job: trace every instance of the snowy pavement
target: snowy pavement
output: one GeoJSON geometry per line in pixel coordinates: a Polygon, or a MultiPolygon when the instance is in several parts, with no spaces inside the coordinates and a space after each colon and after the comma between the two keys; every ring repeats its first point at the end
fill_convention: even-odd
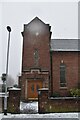
{"type": "MultiPolygon", "coordinates": [[[[55,118],[53,120],[56,118],[57,118],[57,119],[58,120],[58,119],[59,118],[63,118],[60,120],[64,120],[68,118],[72,120],[80,120],[79,118],[79,114],[77,113],[51,113],[49,114],[7,114],[7,116],[4,116],[4,114],[0,114],[0,120],[2,119],[3,120],[9,120],[6,118],[31,118],[32,119],[33,118],[33,120],[34,120],[34,117],[36,119],[40,120],[37,118],[45,118],[43,119],[48,118],[45,120],[49,120],[51,118],[55,118]],[[6,119],[3,119],[1,118],[5,118],[6,119]]],[[[15,119],[16,120],[18,119],[15,119]]],[[[12,119],[12,120],[13,120],[13,119],[12,119]]]]}
{"type": "Polygon", "coordinates": [[[22,119],[18,118],[2,118],[2,120],[80,120],[77,118],[20,118],[22,119]]]}
{"type": "Polygon", "coordinates": [[[24,114],[27,114],[38,113],[38,102],[30,102],[26,103],[24,102],[20,102],[20,112],[24,114]]]}

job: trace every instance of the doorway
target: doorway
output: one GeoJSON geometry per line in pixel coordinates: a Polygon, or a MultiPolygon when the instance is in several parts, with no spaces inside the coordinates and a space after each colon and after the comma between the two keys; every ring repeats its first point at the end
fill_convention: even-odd
{"type": "Polygon", "coordinates": [[[28,99],[38,99],[38,89],[42,88],[43,86],[42,80],[28,80],[27,89],[27,95],[28,99]]]}

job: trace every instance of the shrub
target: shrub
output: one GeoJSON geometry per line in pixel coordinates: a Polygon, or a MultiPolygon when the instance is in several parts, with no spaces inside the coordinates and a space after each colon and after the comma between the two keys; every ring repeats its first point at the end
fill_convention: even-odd
{"type": "Polygon", "coordinates": [[[74,89],[70,89],[70,92],[71,96],[76,97],[80,97],[80,89],[76,88],[72,88],[74,89]]]}

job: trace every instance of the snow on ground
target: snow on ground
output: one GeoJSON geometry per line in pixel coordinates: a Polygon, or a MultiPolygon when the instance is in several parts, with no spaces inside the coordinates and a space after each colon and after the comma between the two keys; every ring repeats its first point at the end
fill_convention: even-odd
{"type": "Polygon", "coordinates": [[[27,113],[38,113],[38,102],[30,102],[26,103],[24,102],[20,102],[20,109],[21,113],[24,113],[22,114],[27,113]]]}
{"type": "MultiPolygon", "coordinates": [[[[78,114],[79,113],[52,113],[48,114],[9,114],[6,116],[3,115],[5,114],[0,114],[0,120],[3,118],[78,118],[79,117],[78,114]]],[[[80,119],[79,119],[79,120],[80,120],[80,119]]]]}

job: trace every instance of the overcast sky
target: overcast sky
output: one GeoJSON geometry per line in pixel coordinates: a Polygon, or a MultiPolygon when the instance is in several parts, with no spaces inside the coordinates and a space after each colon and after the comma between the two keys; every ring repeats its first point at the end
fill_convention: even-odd
{"type": "Polygon", "coordinates": [[[21,72],[22,54],[22,43],[23,39],[22,38],[21,33],[23,30],[23,25],[29,23],[33,18],[37,16],[38,17],[44,22],[51,25],[52,37],[53,38],[78,38],[78,4],[77,0],[70,0],[67,2],[64,0],[66,2],[63,2],[59,0],[56,1],[58,2],[47,2],[49,1],[45,2],[21,2],[18,0],[20,2],[6,2],[4,1],[4,2],[0,2],[0,44],[0,67],[1,65],[0,72],[0,76],[4,71],[5,73],[6,63],[6,52],[7,48],[8,32],[6,28],[7,25],[10,25],[12,29],[11,34],[10,48],[9,65],[9,74],[13,79],[14,77],[15,82],[17,82],[17,77],[21,72]]]}

